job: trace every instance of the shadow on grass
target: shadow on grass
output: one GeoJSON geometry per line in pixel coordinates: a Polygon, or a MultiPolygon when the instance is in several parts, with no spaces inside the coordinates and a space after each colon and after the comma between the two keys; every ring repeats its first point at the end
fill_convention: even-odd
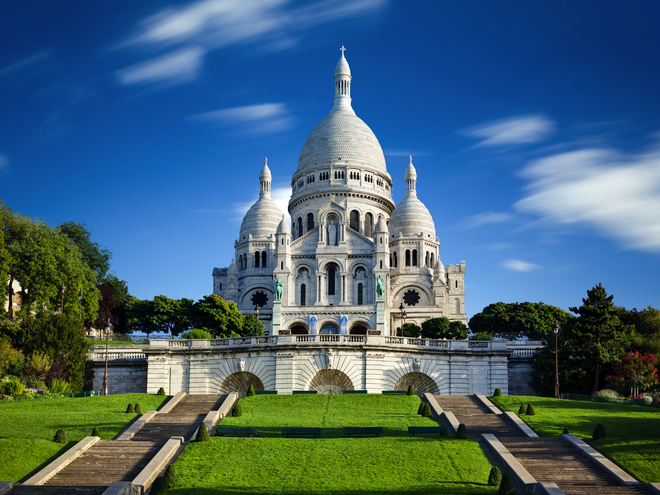
{"type": "Polygon", "coordinates": [[[58,458],[65,453],[75,445],[79,442],[76,441],[71,441],[66,444],[60,451],[49,458],[26,475],[18,482],[24,482],[44,468],[49,464],[58,458]]]}
{"type": "MultiPolygon", "coordinates": [[[[281,433],[282,427],[271,427],[273,426],[262,427],[253,425],[229,426],[223,426],[221,422],[218,428],[230,430],[235,429],[238,431],[244,428],[257,428],[258,432],[258,437],[265,438],[285,438],[281,433]]],[[[344,427],[323,427],[321,437],[316,438],[330,439],[345,438],[349,439],[354,438],[368,438],[375,437],[375,435],[352,435],[349,437],[344,437],[343,430],[344,427]]],[[[414,436],[405,429],[388,428],[384,427],[383,433],[379,434],[377,438],[391,437],[406,438],[414,436]]],[[[448,438],[448,435],[441,435],[437,434],[418,434],[413,438],[428,439],[448,438]]],[[[354,425],[345,425],[351,427],[354,425]]]]}
{"type": "MultiPolygon", "coordinates": [[[[490,487],[486,484],[462,482],[447,482],[443,481],[435,482],[430,481],[427,485],[403,490],[375,490],[370,488],[362,490],[348,489],[305,489],[300,491],[286,490],[287,495],[384,495],[433,495],[437,494],[458,495],[468,495],[493,494],[497,493],[497,487],[490,487]]],[[[273,493],[271,489],[261,489],[253,487],[239,488],[188,488],[170,489],[169,494],[174,495],[239,495],[261,493],[268,494],[273,493]]]]}

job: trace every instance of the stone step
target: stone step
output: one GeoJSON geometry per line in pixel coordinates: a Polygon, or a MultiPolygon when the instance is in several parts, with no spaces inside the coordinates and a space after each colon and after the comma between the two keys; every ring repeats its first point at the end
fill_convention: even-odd
{"type": "Polygon", "coordinates": [[[107,486],[77,486],[73,487],[51,486],[41,486],[15,485],[8,493],[7,495],[101,495],[107,488],[107,486]]]}

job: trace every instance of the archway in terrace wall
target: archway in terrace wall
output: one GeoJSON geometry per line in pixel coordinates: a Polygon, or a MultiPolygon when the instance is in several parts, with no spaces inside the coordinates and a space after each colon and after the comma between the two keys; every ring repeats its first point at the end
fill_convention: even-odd
{"type": "Polygon", "coordinates": [[[354,390],[354,386],[350,378],[344,373],[338,370],[319,370],[314,376],[308,385],[307,390],[315,390],[320,394],[341,394],[345,390],[354,390]]]}
{"type": "Polygon", "coordinates": [[[255,391],[263,391],[264,387],[262,381],[255,374],[248,372],[237,372],[228,376],[222,383],[219,388],[219,393],[223,394],[228,393],[235,392],[239,394],[239,398],[246,395],[250,385],[252,385],[255,391]]]}
{"type": "Polygon", "coordinates": [[[394,390],[399,391],[406,391],[411,384],[414,387],[415,394],[420,396],[425,393],[429,393],[433,395],[439,395],[439,388],[433,379],[424,373],[416,372],[412,372],[404,375],[397,381],[394,390]]]}

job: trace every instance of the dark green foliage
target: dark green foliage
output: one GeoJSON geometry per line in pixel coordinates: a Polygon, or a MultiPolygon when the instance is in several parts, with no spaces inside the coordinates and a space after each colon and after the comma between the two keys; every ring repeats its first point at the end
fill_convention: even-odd
{"type": "Polygon", "coordinates": [[[494,392],[493,396],[497,397],[502,396],[502,393],[500,388],[496,388],[494,392]]]}
{"type": "Polygon", "coordinates": [[[166,395],[163,387],[160,387],[156,395],[160,396],[164,396],[166,395]]]}
{"type": "Polygon", "coordinates": [[[206,442],[210,440],[208,430],[205,423],[201,421],[197,434],[196,438],[196,442],[206,442]]]}
{"type": "Polygon", "coordinates": [[[246,395],[252,397],[250,396],[255,396],[255,392],[254,388],[252,384],[250,384],[247,392],[246,395]]]}
{"type": "Polygon", "coordinates": [[[167,468],[164,477],[167,483],[168,488],[179,488],[180,485],[178,479],[174,465],[170,464],[167,468]]]}
{"type": "Polygon", "coordinates": [[[237,402],[232,411],[232,416],[234,417],[238,417],[242,416],[243,412],[240,402],[237,402]]]}
{"type": "Polygon", "coordinates": [[[157,477],[154,481],[151,488],[150,495],[168,495],[169,491],[168,488],[168,484],[165,477],[157,477]]]}
{"type": "Polygon", "coordinates": [[[181,335],[181,339],[211,339],[212,337],[211,333],[206,330],[193,328],[185,331],[181,335]]]}
{"type": "Polygon", "coordinates": [[[249,314],[244,316],[242,335],[247,336],[263,336],[264,325],[259,320],[255,314],[249,314]]]}
{"type": "Polygon", "coordinates": [[[434,339],[446,339],[450,340],[455,339],[466,339],[468,334],[468,329],[462,322],[456,321],[451,321],[444,317],[438,317],[436,318],[432,318],[422,323],[421,330],[421,335],[423,338],[434,339]]]}
{"type": "Polygon", "coordinates": [[[420,404],[418,408],[417,414],[420,415],[422,414],[425,403],[424,402],[420,402],[420,404]]]}
{"type": "Polygon", "coordinates": [[[139,404],[137,402],[134,407],[134,412],[137,414],[142,415],[143,413],[139,404]]]}
{"type": "Polygon", "coordinates": [[[411,396],[415,395],[414,388],[412,384],[408,386],[407,390],[406,395],[411,396]]]}
{"type": "Polygon", "coordinates": [[[96,436],[101,437],[100,432],[97,426],[95,426],[92,431],[91,436],[96,436]]]}
{"type": "Polygon", "coordinates": [[[607,438],[606,432],[604,426],[600,423],[598,423],[595,428],[592,437],[594,440],[605,439],[607,438]]]}
{"type": "MultiPolygon", "coordinates": [[[[417,325],[413,323],[406,323],[403,327],[403,337],[419,338],[420,336],[421,328],[417,325]]],[[[396,336],[402,336],[401,332],[401,327],[396,328],[396,336]]]]}
{"type": "Polygon", "coordinates": [[[512,478],[508,472],[504,472],[502,475],[502,479],[498,491],[498,495],[515,495],[516,493],[513,482],[512,478]]]}
{"type": "Polygon", "coordinates": [[[235,335],[241,335],[243,328],[243,315],[239,312],[235,303],[228,302],[219,296],[214,294],[203,297],[192,306],[191,320],[192,327],[205,329],[213,335],[217,337],[231,337],[235,335]]]}
{"type": "Polygon", "coordinates": [[[490,471],[488,479],[488,485],[491,486],[499,486],[501,482],[502,478],[502,475],[499,469],[495,466],[493,466],[490,471]]]}
{"type": "Polygon", "coordinates": [[[535,415],[535,413],[532,403],[528,404],[526,411],[526,415],[533,416],[535,415]]]}
{"type": "Polygon", "coordinates": [[[569,434],[569,432],[568,428],[565,427],[562,433],[563,434],[569,434]]]}
{"type": "Polygon", "coordinates": [[[58,429],[54,437],[53,441],[56,443],[62,444],[66,444],[68,442],[66,432],[62,429],[58,429]]]}
{"type": "Polygon", "coordinates": [[[424,417],[432,417],[432,413],[430,405],[428,403],[424,403],[424,404],[421,415],[424,417]]]}
{"type": "Polygon", "coordinates": [[[523,403],[522,402],[519,408],[518,414],[520,415],[524,415],[526,412],[526,405],[523,403]]]}
{"type": "Polygon", "coordinates": [[[131,403],[129,403],[126,410],[126,413],[134,414],[135,413],[135,409],[133,404],[131,403]]]}
{"type": "Polygon", "coordinates": [[[459,439],[468,439],[469,437],[467,428],[465,424],[461,423],[460,423],[456,433],[456,438],[459,439]]]}

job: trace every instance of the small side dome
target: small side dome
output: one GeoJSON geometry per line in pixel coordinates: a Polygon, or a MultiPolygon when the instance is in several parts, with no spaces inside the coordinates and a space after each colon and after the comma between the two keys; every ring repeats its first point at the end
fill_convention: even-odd
{"type": "Polygon", "coordinates": [[[424,237],[430,236],[434,241],[436,237],[434,221],[430,213],[424,204],[415,196],[411,195],[407,195],[396,207],[390,218],[389,227],[389,232],[392,237],[396,236],[400,233],[405,236],[419,235],[423,233],[424,237]]]}
{"type": "Polygon", "coordinates": [[[238,275],[238,270],[235,263],[235,259],[234,261],[233,257],[230,265],[227,270],[227,275],[238,275]]]}
{"type": "Polygon", "coordinates": [[[282,219],[277,228],[276,234],[290,234],[291,232],[288,224],[285,219],[285,215],[282,215],[282,219]]]}
{"type": "Polygon", "coordinates": [[[378,233],[388,233],[388,228],[383,216],[380,216],[375,228],[375,232],[378,233]]]}
{"type": "Polygon", "coordinates": [[[239,241],[245,240],[250,234],[254,237],[268,237],[275,234],[283,214],[277,205],[268,197],[262,196],[251,207],[246,214],[241,225],[239,237],[239,241]]]}

